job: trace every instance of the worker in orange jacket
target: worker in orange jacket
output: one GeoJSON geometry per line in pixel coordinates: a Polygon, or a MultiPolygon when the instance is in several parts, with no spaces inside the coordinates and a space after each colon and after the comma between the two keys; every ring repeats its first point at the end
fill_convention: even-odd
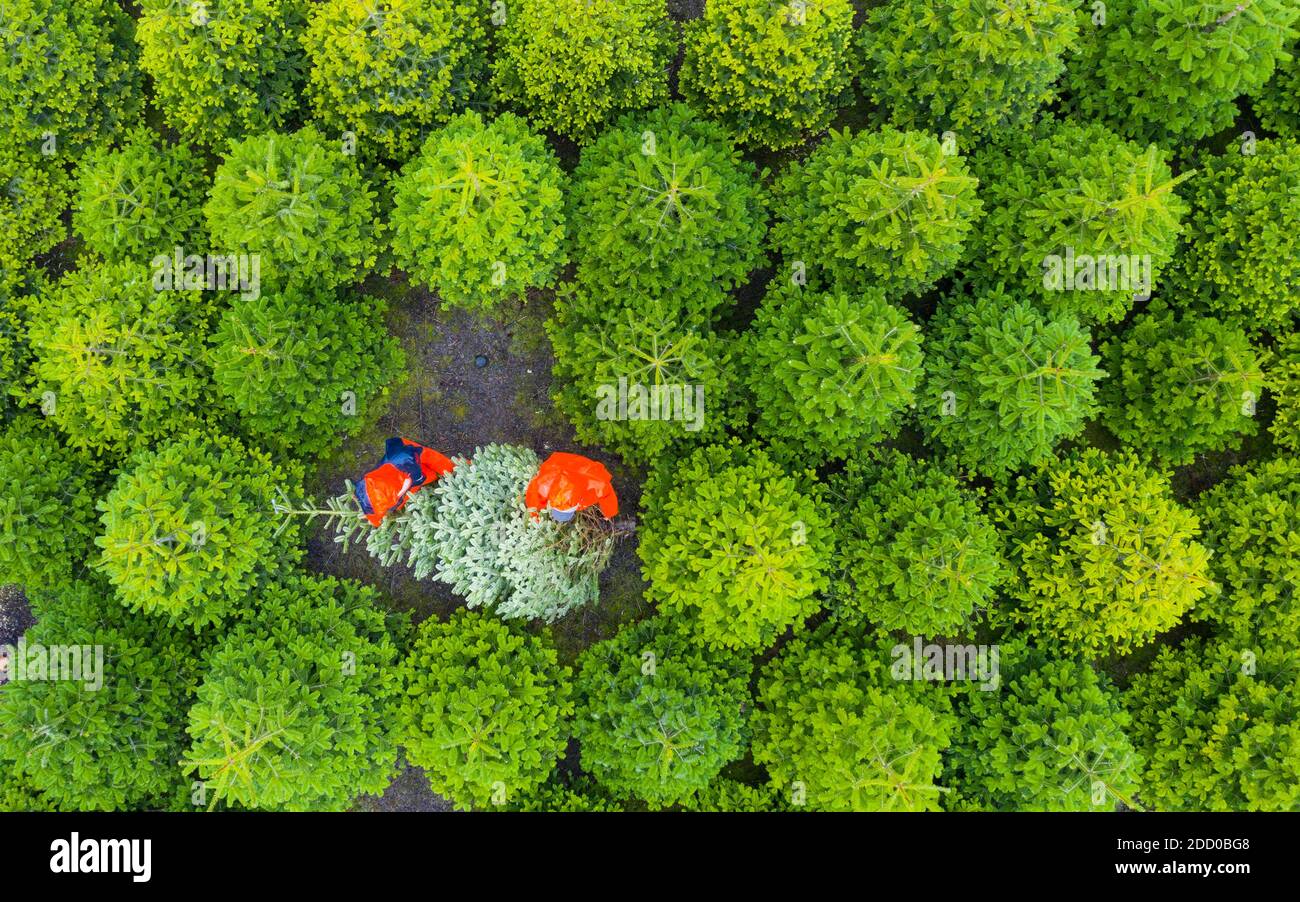
{"type": "Polygon", "coordinates": [[[364,476],[355,486],[355,495],[362,511],[372,526],[378,527],[387,513],[404,505],[409,495],[454,469],[454,463],[444,455],[420,444],[401,437],[392,437],[385,442],[385,454],[379,465],[364,476]]]}
{"type": "Polygon", "coordinates": [[[545,508],[557,522],[569,522],[579,510],[596,505],[607,520],[618,515],[618,500],[612,485],[611,473],[601,464],[583,456],[556,451],[542,464],[527,488],[525,500],[534,517],[545,508]]]}

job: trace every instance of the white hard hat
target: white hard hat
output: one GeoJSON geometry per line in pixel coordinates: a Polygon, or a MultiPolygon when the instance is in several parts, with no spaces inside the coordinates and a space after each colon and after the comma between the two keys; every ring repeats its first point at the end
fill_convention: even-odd
{"type": "Polygon", "coordinates": [[[558,522],[568,522],[572,520],[578,508],[577,504],[567,509],[558,509],[548,505],[548,510],[552,518],[558,522]]]}

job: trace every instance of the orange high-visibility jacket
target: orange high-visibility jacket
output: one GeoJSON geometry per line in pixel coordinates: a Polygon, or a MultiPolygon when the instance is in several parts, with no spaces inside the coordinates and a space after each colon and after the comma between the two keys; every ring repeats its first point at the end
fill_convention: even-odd
{"type": "Polygon", "coordinates": [[[369,472],[356,485],[355,494],[364,516],[373,526],[378,527],[387,513],[404,505],[409,495],[454,469],[454,463],[441,453],[404,438],[394,437],[385,442],[385,454],[379,466],[369,472]]]}
{"type": "Polygon", "coordinates": [[[581,509],[596,505],[608,520],[618,515],[618,500],[612,485],[611,474],[602,464],[580,455],[557,452],[548,457],[528,486],[525,499],[527,506],[535,512],[551,507],[558,510],[581,509]]]}

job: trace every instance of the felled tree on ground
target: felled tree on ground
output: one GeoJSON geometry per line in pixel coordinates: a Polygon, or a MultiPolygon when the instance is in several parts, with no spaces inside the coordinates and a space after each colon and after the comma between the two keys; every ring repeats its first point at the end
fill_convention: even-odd
{"type": "Polygon", "coordinates": [[[569,739],[568,720],[573,711],[570,669],[559,664],[550,638],[526,634],[480,612],[457,611],[448,622],[426,619],[401,669],[406,691],[399,710],[399,739],[410,762],[424,769],[434,792],[451,798],[461,808],[490,808],[512,804],[536,791],[551,774],[569,739]]]}
{"type": "MultiPolygon", "coordinates": [[[[471,608],[486,607],[505,618],[525,617],[550,622],[597,600],[600,576],[613,550],[613,532],[599,514],[584,510],[569,524],[561,524],[546,516],[534,516],[524,505],[525,490],[541,464],[536,454],[526,447],[496,444],[477,449],[471,458],[455,458],[455,470],[412,496],[402,509],[389,515],[379,529],[359,528],[359,517],[343,515],[334,517],[338,537],[349,540],[360,531],[371,554],[388,566],[403,561],[417,579],[434,578],[449,585],[471,608]]],[[[337,511],[355,510],[355,502],[347,496],[336,500],[337,511]]]]}
{"type": "Polygon", "coordinates": [[[748,741],[747,710],[752,706],[748,686],[749,660],[704,651],[679,628],[661,616],[622,629],[614,638],[589,646],[580,659],[576,687],[578,702],[574,733],[580,743],[583,767],[614,793],[637,796],[655,806],[672,805],[707,787],[725,765],[743,754],[748,741]]]}
{"type": "Polygon", "coordinates": [[[338,811],[346,809],[357,794],[381,794],[396,772],[397,747],[393,728],[401,692],[397,650],[388,633],[375,591],[352,582],[293,575],[281,583],[257,588],[252,613],[223,637],[207,659],[207,669],[188,717],[189,747],[181,764],[203,787],[196,801],[207,806],[297,811],[338,811]]]}

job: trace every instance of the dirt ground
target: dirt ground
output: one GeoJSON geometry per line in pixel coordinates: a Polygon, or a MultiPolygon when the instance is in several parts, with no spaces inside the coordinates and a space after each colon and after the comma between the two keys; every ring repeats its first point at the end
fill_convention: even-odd
{"type": "Polygon", "coordinates": [[[702,17],[704,9],[704,0],[668,0],[667,5],[670,18],[679,22],[683,22],[702,17]]]}
{"type": "MultiPolygon", "coordinates": [[[[18,586],[0,586],[0,646],[15,646],[18,640],[34,623],[25,595],[18,586]]],[[[0,673],[0,684],[8,680],[0,673]]]]}
{"type": "Polygon", "coordinates": [[[447,800],[432,793],[427,779],[422,769],[413,765],[403,764],[398,775],[381,796],[362,796],[356,800],[353,810],[360,812],[435,812],[456,811],[455,807],[447,800]]]}

